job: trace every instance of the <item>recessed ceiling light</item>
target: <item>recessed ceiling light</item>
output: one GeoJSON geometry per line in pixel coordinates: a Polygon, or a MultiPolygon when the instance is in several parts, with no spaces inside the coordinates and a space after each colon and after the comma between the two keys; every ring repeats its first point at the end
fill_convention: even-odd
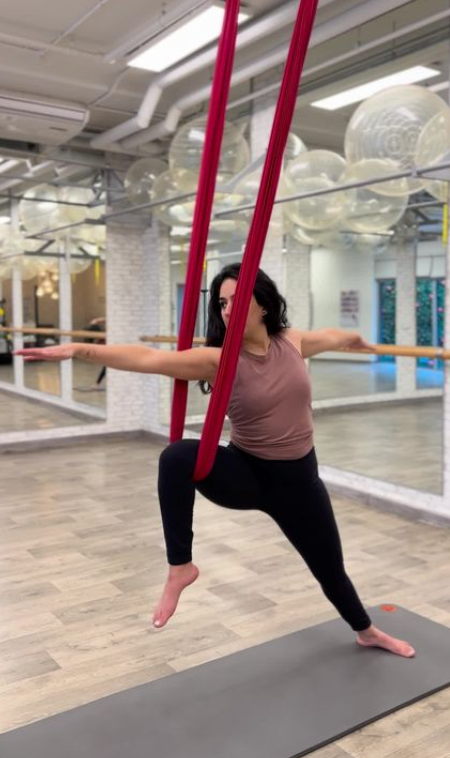
{"type": "Polygon", "coordinates": [[[330,110],[335,110],[357,102],[360,102],[385,89],[391,86],[413,84],[440,75],[441,72],[435,69],[421,66],[417,66],[366,83],[362,85],[348,89],[329,97],[316,101],[311,104],[315,107],[330,110]]]}
{"type": "MultiPolygon", "coordinates": [[[[211,2],[199,10],[195,15],[191,15],[182,23],[175,28],[171,27],[167,34],[158,35],[146,49],[128,61],[129,66],[156,72],[160,72],[175,64],[219,37],[221,32],[225,10],[224,5],[219,2],[211,2]]],[[[241,23],[249,18],[249,13],[241,12],[238,17],[238,23],[241,23]]]]}

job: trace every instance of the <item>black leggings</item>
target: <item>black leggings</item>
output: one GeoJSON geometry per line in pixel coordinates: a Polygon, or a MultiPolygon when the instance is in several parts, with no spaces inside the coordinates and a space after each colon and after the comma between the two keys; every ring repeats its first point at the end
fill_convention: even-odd
{"type": "Polygon", "coordinates": [[[246,453],[231,444],[227,447],[220,446],[211,473],[203,480],[194,484],[192,479],[199,445],[198,440],[185,440],[169,445],[163,452],[160,459],[158,488],[169,565],[181,565],[192,561],[193,523],[193,511],[196,489],[209,500],[220,506],[241,510],[255,509],[270,515],[302,557],[321,586],[324,593],[347,623],[357,632],[368,628],[371,622],[345,570],[341,543],[328,492],[318,475],[317,463],[314,449],[303,458],[296,460],[265,460],[246,453]]]}

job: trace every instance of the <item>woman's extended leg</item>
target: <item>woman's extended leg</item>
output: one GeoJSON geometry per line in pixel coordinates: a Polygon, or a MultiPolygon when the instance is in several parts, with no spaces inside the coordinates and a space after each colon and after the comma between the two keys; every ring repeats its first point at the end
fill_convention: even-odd
{"type": "Polygon", "coordinates": [[[261,484],[246,457],[233,447],[219,447],[213,468],[207,478],[195,484],[192,479],[197,457],[199,442],[195,440],[184,440],[170,445],[163,451],[160,460],[158,488],[169,569],[169,575],[161,598],[154,612],[153,621],[155,626],[162,627],[175,611],[181,592],[198,578],[198,568],[192,563],[193,521],[193,512],[196,489],[212,502],[229,508],[244,509],[261,508],[263,493],[261,484]]]}
{"type": "Polygon", "coordinates": [[[406,657],[411,657],[415,652],[408,644],[384,634],[371,625],[371,621],[345,569],[341,542],[330,499],[327,490],[318,475],[317,465],[314,450],[308,456],[297,462],[294,466],[283,464],[284,474],[282,478],[279,474],[277,479],[282,482],[279,496],[268,511],[294,546],[302,556],[310,569],[319,582],[325,595],[336,608],[345,621],[358,633],[357,641],[364,646],[379,646],[406,657]]]}

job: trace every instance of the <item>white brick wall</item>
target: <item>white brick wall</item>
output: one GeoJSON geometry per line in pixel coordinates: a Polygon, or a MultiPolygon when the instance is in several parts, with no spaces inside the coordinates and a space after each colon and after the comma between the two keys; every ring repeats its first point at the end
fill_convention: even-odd
{"type": "MultiPolygon", "coordinates": [[[[444,500],[446,509],[450,516],[450,360],[445,362],[445,377],[443,406],[444,418],[443,441],[443,456],[444,500]]],[[[450,350],[450,235],[447,242],[447,253],[446,270],[447,274],[446,281],[446,296],[445,294],[446,312],[444,346],[448,350],[450,350]]],[[[448,184],[449,198],[449,208],[450,206],[450,184],[448,184]]]]}
{"type": "MultiPolygon", "coordinates": [[[[396,288],[396,343],[400,345],[416,345],[416,255],[414,243],[399,233],[396,252],[397,269],[396,288]]],[[[397,369],[397,390],[399,394],[410,392],[416,388],[416,360],[405,357],[398,357],[396,361],[397,369]]]]}
{"type": "MultiPolygon", "coordinates": [[[[276,205],[273,209],[269,228],[260,266],[275,282],[282,291],[284,283],[284,264],[282,251],[283,245],[282,212],[281,205],[276,205]]],[[[275,102],[273,97],[267,99],[257,100],[254,105],[250,128],[250,142],[252,161],[267,151],[275,109],[275,102]]],[[[266,86],[267,81],[263,79],[259,86],[266,86]]]]}
{"type": "Polygon", "coordinates": [[[283,289],[288,305],[288,315],[290,323],[296,328],[307,330],[311,327],[311,292],[310,288],[311,276],[311,248],[300,243],[288,236],[285,240],[286,250],[284,257],[284,285],[283,289]]]}

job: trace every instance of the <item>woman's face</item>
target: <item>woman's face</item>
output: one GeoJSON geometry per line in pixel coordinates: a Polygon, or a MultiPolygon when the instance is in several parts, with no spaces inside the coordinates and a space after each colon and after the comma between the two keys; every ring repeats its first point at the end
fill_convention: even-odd
{"type": "MultiPolygon", "coordinates": [[[[231,315],[237,283],[234,279],[225,279],[221,286],[219,296],[219,302],[221,309],[222,318],[227,328],[231,315]]],[[[263,308],[257,302],[254,296],[252,296],[244,333],[244,337],[252,333],[256,327],[260,327],[263,322],[263,308]]]]}

